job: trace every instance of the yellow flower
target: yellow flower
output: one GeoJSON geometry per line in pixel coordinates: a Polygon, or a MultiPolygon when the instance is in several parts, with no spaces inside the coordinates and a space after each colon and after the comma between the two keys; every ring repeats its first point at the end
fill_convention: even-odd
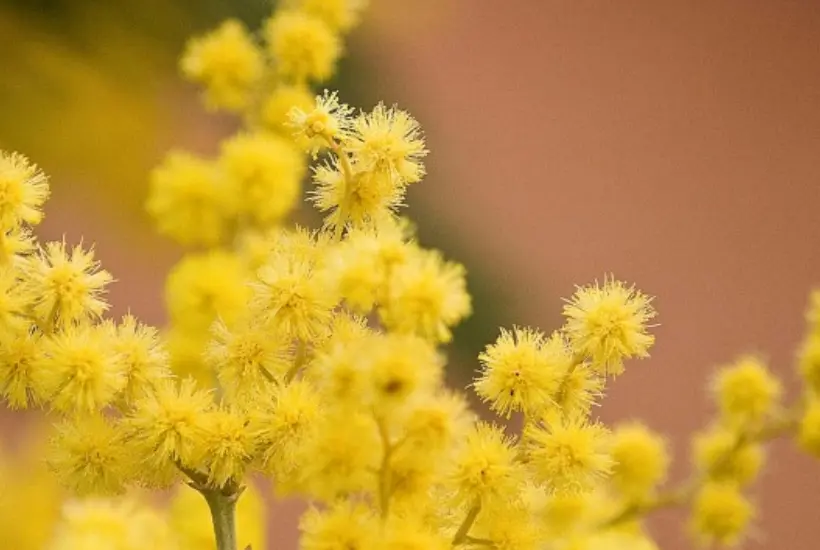
{"type": "Polygon", "coordinates": [[[288,342],[280,338],[280,335],[267,331],[264,326],[253,320],[244,320],[231,330],[221,321],[217,321],[212,328],[212,340],[206,351],[206,361],[216,373],[221,388],[232,402],[238,402],[264,389],[270,390],[272,386],[282,381],[290,365],[287,359],[288,342]]]}
{"type": "Polygon", "coordinates": [[[263,74],[264,64],[262,52],[253,41],[248,32],[239,21],[230,19],[208,34],[191,40],[181,61],[182,72],[188,78],[205,86],[205,100],[208,107],[235,110],[243,109],[248,103],[252,89],[260,80],[263,74]]]}
{"type": "Polygon", "coordinates": [[[124,403],[131,404],[145,393],[153,390],[157,384],[170,377],[169,356],[160,343],[158,333],[155,328],[140,323],[131,314],[124,316],[118,325],[109,325],[109,336],[110,348],[115,355],[124,373],[126,381],[123,391],[124,403]]]}
{"type": "Polygon", "coordinates": [[[306,440],[313,435],[321,415],[320,399],[315,389],[308,383],[302,380],[295,380],[274,393],[271,404],[267,404],[272,396],[265,394],[256,397],[265,400],[253,405],[249,412],[251,420],[250,428],[261,452],[260,460],[263,468],[267,471],[273,473],[278,481],[283,480],[287,475],[295,476],[300,464],[301,454],[306,440]]]}
{"type": "Polygon", "coordinates": [[[391,274],[389,295],[379,311],[382,322],[391,331],[416,334],[435,342],[448,342],[451,338],[450,328],[470,314],[472,310],[470,295],[466,291],[465,271],[462,265],[445,261],[437,251],[419,251],[409,258],[407,262],[395,268],[391,274]]]}
{"type": "Polygon", "coordinates": [[[269,52],[273,59],[279,76],[288,82],[303,83],[310,81],[323,81],[331,76],[342,48],[337,35],[322,20],[299,11],[284,10],[277,13],[266,22],[264,32],[269,52]]]}
{"type": "Polygon", "coordinates": [[[332,310],[338,302],[338,298],[326,282],[324,274],[302,258],[291,256],[275,255],[270,262],[259,270],[257,281],[253,283],[252,311],[267,323],[272,330],[283,337],[290,337],[305,341],[311,341],[324,333],[332,316],[332,310]]]}
{"type": "Polygon", "coordinates": [[[304,486],[304,491],[311,497],[325,501],[332,501],[341,496],[357,492],[375,490],[376,476],[372,473],[378,470],[381,453],[381,445],[375,422],[372,416],[359,411],[344,411],[344,416],[340,416],[338,411],[329,411],[316,428],[315,435],[306,442],[299,465],[300,481],[304,486]]]}
{"type": "Polygon", "coordinates": [[[708,483],[699,490],[694,499],[690,526],[697,539],[705,543],[716,543],[730,545],[737,543],[754,516],[754,508],[735,485],[723,483],[708,483]]]}
{"type": "Polygon", "coordinates": [[[170,317],[174,325],[204,335],[216,318],[220,318],[227,323],[231,323],[238,318],[245,308],[250,291],[246,283],[247,275],[239,259],[230,253],[214,250],[206,253],[187,255],[173,268],[166,281],[166,301],[170,317]]]}
{"type": "Polygon", "coordinates": [[[756,444],[738,444],[740,434],[720,426],[716,426],[706,432],[696,435],[694,439],[694,461],[699,470],[704,471],[712,480],[731,482],[741,486],[746,485],[757,477],[763,465],[764,455],[762,447],[756,444]]]}
{"type": "Polygon", "coordinates": [[[563,376],[561,386],[554,399],[557,406],[566,416],[588,416],[591,408],[602,395],[605,379],[586,363],[576,364],[571,362],[563,376]]]}
{"type": "Polygon", "coordinates": [[[25,332],[21,334],[2,331],[0,335],[0,394],[12,409],[23,408],[41,402],[44,396],[39,394],[42,389],[38,383],[37,366],[41,350],[38,333],[25,332]]]}
{"type": "Polygon", "coordinates": [[[402,204],[405,189],[396,185],[388,178],[382,178],[377,173],[360,170],[353,171],[348,178],[339,162],[334,159],[331,163],[316,167],[313,176],[316,187],[312,192],[310,198],[315,204],[319,211],[328,213],[324,220],[325,227],[332,228],[349,225],[356,229],[383,222],[402,204]]]}
{"type": "Polygon", "coordinates": [[[112,350],[108,333],[103,326],[81,325],[67,328],[61,332],[39,340],[41,352],[38,356],[34,366],[33,389],[55,409],[63,412],[94,413],[113,403],[126,384],[124,368],[112,350]]]}
{"type": "Polygon", "coordinates": [[[556,419],[548,421],[544,427],[530,423],[525,429],[524,438],[527,444],[526,449],[532,465],[539,478],[554,492],[583,492],[591,490],[597,482],[610,475],[613,467],[610,433],[602,424],[588,422],[582,418],[556,419]]]}
{"type": "Polygon", "coordinates": [[[311,112],[315,106],[314,94],[305,85],[287,85],[283,84],[276,87],[264,100],[261,110],[261,120],[268,129],[280,135],[290,138],[293,134],[290,114],[296,110],[304,113],[311,112]]]}
{"type": "Polygon", "coordinates": [[[782,388],[780,383],[761,360],[752,356],[743,356],[733,364],[718,371],[711,388],[717,400],[724,420],[733,425],[743,426],[761,421],[774,410],[782,393],[782,388]]]}
{"type": "Polygon", "coordinates": [[[666,478],[670,460],[666,440],[650,430],[645,426],[639,423],[631,423],[622,426],[615,430],[613,434],[611,451],[613,462],[611,481],[621,494],[635,498],[643,497],[666,478]]]}
{"type": "Polygon", "coordinates": [[[347,31],[357,23],[361,12],[364,8],[368,0],[289,0],[287,6],[303,11],[322,20],[331,28],[337,31],[347,31]]]}
{"type": "Polygon", "coordinates": [[[502,415],[508,417],[512,411],[521,411],[529,415],[544,410],[553,403],[553,398],[558,390],[571,358],[566,352],[559,335],[552,336],[550,340],[557,339],[560,345],[545,345],[545,339],[542,333],[530,329],[515,327],[512,332],[503,329],[496,343],[489,346],[479,357],[483,367],[474,384],[476,392],[485,402],[489,402],[492,409],[502,415]]]}
{"type": "Polygon", "coordinates": [[[175,380],[166,380],[158,385],[155,392],[147,394],[136,401],[126,421],[127,437],[144,456],[146,467],[161,470],[168,469],[174,461],[195,469],[202,460],[202,451],[209,433],[208,424],[212,410],[213,398],[209,392],[198,390],[193,380],[187,379],[179,383],[175,380]]]}
{"type": "Polygon", "coordinates": [[[471,506],[478,501],[483,504],[496,499],[508,499],[519,489],[523,479],[523,472],[516,458],[517,453],[512,440],[503,433],[500,428],[481,422],[475,425],[466,435],[464,443],[453,459],[452,470],[449,476],[449,483],[456,492],[454,496],[458,502],[465,503],[471,506]]]}
{"type": "Polygon", "coordinates": [[[419,394],[428,395],[441,383],[443,372],[443,361],[433,346],[423,339],[408,335],[378,335],[361,344],[359,355],[360,359],[365,365],[372,405],[377,413],[388,415],[405,405],[411,397],[419,394]]]}
{"type": "Polygon", "coordinates": [[[50,194],[47,178],[37,166],[33,164],[24,156],[17,153],[10,153],[0,150],[0,234],[4,234],[16,228],[21,224],[37,225],[43,217],[41,208],[50,194]]]}
{"type": "Polygon", "coordinates": [[[70,420],[65,420],[56,426],[56,435],[52,440],[48,461],[50,468],[58,477],[63,485],[70,489],[73,493],[81,496],[91,494],[118,494],[124,491],[124,477],[128,460],[132,459],[119,437],[117,429],[106,419],[96,414],[75,417],[70,420]]]}
{"type": "Polygon", "coordinates": [[[325,90],[323,94],[310,101],[310,108],[303,108],[298,104],[288,112],[288,126],[298,145],[304,150],[311,153],[315,157],[318,152],[324,148],[334,146],[336,141],[341,141],[348,137],[350,130],[352,109],[339,101],[338,92],[325,90]]]}
{"type": "Polygon", "coordinates": [[[402,186],[420,181],[424,175],[425,171],[422,160],[428,153],[417,121],[405,111],[395,108],[388,108],[380,102],[371,113],[363,113],[353,122],[354,136],[348,146],[356,164],[364,171],[379,174],[396,180],[396,184],[402,186]]]}
{"type": "Polygon", "coordinates": [[[422,450],[442,450],[463,438],[475,420],[475,415],[469,410],[469,406],[464,396],[458,393],[446,391],[442,391],[427,398],[414,405],[404,421],[406,444],[413,446],[422,450]]]}
{"type": "Polygon", "coordinates": [[[21,266],[22,283],[20,289],[31,305],[31,314],[39,325],[45,330],[49,330],[55,326],[63,327],[83,320],[99,318],[110,306],[101,298],[112,278],[108,272],[99,268],[99,262],[95,261],[93,250],[83,250],[82,246],[78,245],[69,250],[64,241],[48,242],[39,253],[25,258],[21,266]]]}
{"type": "Polygon", "coordinates": [[[31,234],[31,230],[26,227],[21,226],[6,232],[0,231],[0,265],[7,265],[15,262],[20,256],[31,253],[36,247],[35,241],[31,234]]]}
{"type": "Polygon", "coordinates": [[[223,143],[219,163],[238,194],[240,205],[240,214],[246,217],[248,222],[253,222],[264,225],[272,225],[281,222],[295,207],[301,191],[301,181],[305,171],[303,159],[291,142],[274,134],[257,132],[236,135],[223,143]]]}
{"type": "Polygon", "coordinates": [[[172,152],[152,173],[146,209],[155,221],[159,233],[169,236],[184,245],[197,245],[212,246],[220,243],[228,236],[229,226],[236,215],[238,207],[237,191],[230,181],[219,172],[215,163],[184,152],[172,152]]]}
{"type": "Polygon", "coordinates": [[[651,298],[615,279],[607,278],[602,286],[597,283],[584,287],[580,287],[564,307],[565,325],[564,330],[575,353],[581,357],[591,359],[595,369],[603,374],[617,375],[623,372],[623,360],[632,357],[646,357],[655,337],[647,333],[648,323],[656,314],[651,305],[651,298]]]}
{"type": "Polygon", "coordinates": [[[379,524],[371,510],[362,504],[348,501],[340,501],[323,510],[313,508],[309,509],[300,520],[299,525],[301,536],[299,548],[303,550],[364,550],[373,547],[379,532],[379,524]]]}
{"type": "Polygon", "coordinates": [[[214,487],[222,487],[229,481],[239,483],[244,476],[246,469],[254,457],[255,449],[255,442],[248,424],[248,418],[238,410],[223,407],[207,415],[207,421],[203,422],[206,432],[204,437],[199,442],[202,448],[196,453],[204,457],[204,467],[208,474],[208,483],[214,487]]]}

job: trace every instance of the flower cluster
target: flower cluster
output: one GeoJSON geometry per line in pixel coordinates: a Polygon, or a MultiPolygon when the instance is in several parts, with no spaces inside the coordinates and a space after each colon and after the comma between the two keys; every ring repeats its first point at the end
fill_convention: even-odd
{"type": "MultiPolygon", "coordinates": [[[[67,501],[49,549],[103,549],[262,548],[261,499],[249,476],[269,477],[278,495],[297,495],[311,504],[299,523],[304,550],[416,550],[483,547],[503,550],[656,548],[643,522],[648,513],[673,504],[692,505],[691,529],[698,540],[728,544],[738,542],[756,513],[745,492],[763,467],[764,444],[777,435],[794,434],[805,450],[820,457],[820,295],[814,294],[799,362],[806,393],[796,406],[784,405],[782,385],[758,356],[744,356],[718,372],[710,387],[718,413],[711,425],[693,438],[693,477],[679,485],[666,483],[671,454],[664,438],[639,422],[607,428],[594,413],[607,385],[631,360],[648,357],[656,313],[651,297],[612,277],[578,288],[563,308],[564,324],[550,334],[522,326],[504,330],[481,354],[472,389],[500,418],[522,417],[521,434],[472,413],[465,394],[446,387],[444,345],[452,338],[452,328],[472,312],[464,268],[416,242],[411,223],[400,215],[408,186],[424,179],[426,146],[419,124],[406,111],[383,105],[358,113],[328,90],[314,98],[308,87],[332,76],[344,34],[356,24],[362,5],[354,0],[286,0],[254,35],[234,20],[190,42],[182,63],[183,74],[204,86],[206,105],[241,114],[242,130],[222,143],[218,159],[208,159],[173,151],[152,174],[147,208],[160,232],[191,248],[170,272],[165,290],[170,326],[162,332],[131,317],[108,319],[105,292],[112,277],[98,265],[90,248],[61,241],[41,244],[32,236],[50,189],[42,172],[21,155],[0,153],[0,395],[11,408],[45,407],[57,414],[47,461],[57,480],[80,500],[67,501]],[[307,229],[289,222],[308,173],[313,183],[307,199],[325,216],[321,228],[307,229]],[[169,506],[154,506],[135,490],[177,486],[169,506]]],[[[15,473],[0,463],[0,483],[14,483],[15,473]]],[[[18,496],[18,486],[0,494],[18,496]]]]}

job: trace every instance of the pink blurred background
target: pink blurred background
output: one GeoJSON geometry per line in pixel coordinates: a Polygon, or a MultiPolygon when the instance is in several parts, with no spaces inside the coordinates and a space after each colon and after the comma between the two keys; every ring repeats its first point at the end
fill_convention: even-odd
{"type": "MultiPolygon", "coordinates": [[[[560,323],[561,299],[580,285],[611,272],[656,296],[660,324],[651,360],[633,363],[611,387],[600,415],[610,422],[637,417],[669,435],[677,456],[673,477],[682,478],[688,470],[688,435],[708,421],[711,411],[705,387],[715,367],[745,352],[761,353],[795,393],[794,350],[802,335],[804,309],[809,289],[820,284],[820,190],[816,160],[820,151],[820,3],[815,0],[678,2],[639,0],[618,2],[511,0],[374,0],[362,27],[352,38],[351,50],[365,80],[352,83],[369,98],[398,103],[415,114],[426,130],[430,151],[428,181],[412,189],[410,197],[431,228],[453,242],[491,278],[516,322],[550,330],[560,323]]],[[[179,252],[155,236],[138,214],[124,224],[116,201],[121,194],[140,197],[138,176],[125,192],[78,183],[98,176],[85,174],[81,163],[56,181],[42,238],[81,236],[96,242],[100,257],[119,280],[111,299],[151,322],[162,323],[161,287],[165,273],[179,252]]],[[[761,509],[755,532],[744,548],[815,549],[820,531],[820,466],[783,441],[773,446],[769,464],[754,494],[761,509]]],[[[153,114],[165,123],[139,151],[146,171],[172,143],[211,152],[227,127],[223,120],[206,119],[188,89],[169,84],[154,90],[153,114]]],[[[683,517],[675,512],[661,514],[650,524],[662,548],[671,550],[691,547],[680,526],[683,517]]],[[[291,547],[294,507],[279,508],[278,547],[291,547]]]]}

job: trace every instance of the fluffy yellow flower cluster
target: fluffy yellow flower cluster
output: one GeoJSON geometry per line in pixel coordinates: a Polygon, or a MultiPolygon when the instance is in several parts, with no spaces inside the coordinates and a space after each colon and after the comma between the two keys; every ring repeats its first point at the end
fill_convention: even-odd
{"type": "Polygon", "coordinates": [[[307,87],[331,76],[344,33],[355,24],[361,5],[353,0],[286,0],[262,27],[263,46],[235,20],[190,43],[182,63],[183,73],[204,86],[207,105],[242,113],[245,123],[241,132],[225,141],[215,161],[175,151],[154,171],[147,207],[161,233],[200,250],[187,254],[171,272],[165,289],[171,328],[163,334],[128,315],[117,321],[106,318],[105,288],[112,280],[85,248],[60,242],[39,245],[31,234],[49,190],[44,175],[22,155],[0,154],[0,394],[13,409],[41,405],[60,414],[48,455],[48,465],[73,495],[95,497],[66,504],[52,549],[214,547],[223,550],[261,544],[258,495],[247,479],[255,472],[271,478],[279,494],[295,494],[312,502],[300,525],[304,550],[424,550],[456,547],[506,550],[656,548],[642,522],[651,511],[675,504],[692,504],[692,532],[705,542],[734,543],[755,515],[744,491],[763,466],[763,444],[774,436],[795,432],[805,450],[820,456],[820,295],[814,295],[800,365],[807,396],[795,407],[782,406],[782,386],[758,357],[744,357],[719,372],[711,386],[719,412],[712,426],[694,438],[694,476],[682,484],[664,488],[670,458],[665,439],[638,422],[609,429],[592,414],[610,378],[623,372],[626,360],[646,357],[654,342],[652,298],[611,277],[578,289],[564,307],[565,324],[549,335],[528,327],[506,330],[482,353],[473,389],[499,416],[523,415],[524,431],[517,437],[499,424],[476,419],[462,393],[446,389],[442,345],[452,339],[451,328],[472,312],[463,267],[416,243],[410,222],[397,216],[408,186],[423,179],[426,148],[418,123],[405,111],[380,105],[358,114],[327,90],[314,100],[307,87]],[[321,230],[285,225],[301,195],[301,182],[313,157],[311,201],[325,216],[321,230]],[[148,506],[125,489],[170,487],[183,480],[205,498],[182,486],[167,511],[148,506]],[[213,530],[202,539],[206,508],[213,530]]]}

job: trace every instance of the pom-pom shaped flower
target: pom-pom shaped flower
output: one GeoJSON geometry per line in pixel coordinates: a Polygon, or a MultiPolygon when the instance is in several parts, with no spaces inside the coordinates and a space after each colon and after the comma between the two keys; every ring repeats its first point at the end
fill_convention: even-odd
{"type": "Polygon", "coordinates": [[[308,383],[303,380],[295,380],[275,393],[272,405],[263,401],[251,409],[251,427],[253,435],[261,451],[260,459],[263,468],[276,476],[277,480],[285,480],[289,474],[293,478],[299,464],[300,454],[306,441],[313,435],[321,415],[320,399],[316,390],[308,383]]]}
{"type": "Polygon", "coordinates": [[[729,424],[743,426],[761,421],[774,410],[782,393],[782,386],[762,361],[753,356],[744,356],[731,365],[723,368],[718,372],[712,384],[712,389],[717,401],[724,420],[729,424]]]}
{"type": "Polygon", "coordinates": [[[277,224],[293,209],[299,196],[304,168],[303,160],[292,144],[285,139],[276,135],[257,132],[235,136],[224,143],[219,162],[240,198],[240,213],[248,216],[260,224],[277,224]]]}
{"type": "Polygon", "coordinates": [[[639,423],[631,423],[622,426],[615,430],[612,437],[611,454],[613,462],[612,473],[610,480],[621,494],[634,498],[641,498],[648,494],[651,490],[665,479],[668,470],[670,459],[666,441],[660,436],[639,423]]]}
{"type": "Polygon", "coordinates": [[[82,415],[62,422],[56,426],[56,435],[52,441],[50,454],[48,461],[50,468],[56,473],[62,484],[78,495],[83,496],[90,494],[104,495],[121,493],[124,489],[124,477],[129,458],[127,449],[119,438],[116,428],[106,419],[98,415],[82,415]]]}
{"type": "Polygon", "coordinates": [[[127,437],[142,454],[148,467],[167,471],[175,462],[190,468],[198,468],[203,458],[203,453],[209,433],[213,399],[210,393],[197,389],[193,379],[185,379],[179,383],[173,379],[162,382],[154,391],[137,400],[126,421],[127,437]]]}
{"type": "Polygon", "coordinates": [[[466,435],[464,443],[453,458],[452,470],[449,475],[449,485],[456,491],[455,496],[456,500],[471,506],[478,502],[483,505],[498,499],[510,499],[523,483],[523,472],[517,458],[517,450],[513,445],[513,441],[502,432],[500,428],[483,422],[476,424],[466,435]]]}
{"type": "Polygon", "coordinates": [[[6,399],[9,406],[14,409],[27,407],[40,402],[42,397],[39,393],[42,389],[39,383],[40,379],[37,375],[39,357],[42,349],[39,344],[40,336],[36,333],[10,333],[5,331],[0,333],[0,396],[6,399]]]}
{"type": "Polygon", "coordinates": [[[229,139],[223,144],[219,163],[235,189],[240,201],[240,214],[248,217],[259,224],[268,225],[279,223],[294,207],[300,195],[302,178],[304,174],[304,161],[292,143],[280,136],[260,132],[240,134],[229,139]]]}
{"type": "Polygon", "coordinates": [[[206,429],[205,437],[200,440],[202,447],[196,454],[203,456],[204,468],[207,472],[209,486],[222,488],[228,483],[239,484],[244,476],[246,469],[254,457],[255,443],[252,433],[248,426],[249,422],[247,417],[237,409],[221,408],[207,415],[207,422],[202,424],[206,429]]]}
{"type": "Polygon", "coordinates": [[[424,175],[425,171],[422,160],[428,153],[418,122],[406,112],[395,107],[388,108],[380,102],[371,113],[364,113],[355,119],[353,126],[354,132],[349,148],[357,165],[365,171],[395,179],[394,185],[402,186],[420,181],[424,175]]]}
{"type": "Polygon", "coordinates": [[[296,255],[276,254],[270,262],[258,271],[258,279],[253,285],[252,311],[262,319],[275,332],[283,337],[293,337],[306,342],[323,335],[332,317],[332,310],[338,302],[338,298],[326,282],[324,274],[304,258],[296,255]]]}
{"type": "Polygon", "coordinates": [[[483,367],[479,376],[474,383],[477,394],[484,400],[489,402],[492,409],[503,415],[508,417],[512,411],[522,411],[529,415],[543,411],[553,403],[553,398],[558,391],[571,360],[559,335],[551,336],[559,342],[546,345],[543,334],[529,329],[515,327],[512,332],[503,329],[496,343],[489,346],[479,357],[483,367]]]}
{"type": "Polygon", "coordinates": [[[14,229],[23,223],[36,226],[42,219],[42,206],[50,194],[47,178],[37,166],[29,162],[27,158],[20,154],[0,151],[0,233],[5,233],[14,229]]]}
{"type": "Polygon", "coordinates": [[[443,361],[433,346],[427,341],[413,335],[390,334],[386,335],[373,336],[361,344],[359,351],[360,360],[365,363],[369,385],[369,397],[377,414],[388,414],[398,407],[406,405],[411,396],[428,395],[441,381],[443,373],[443,361]]]}
{"type": "Polygon", "coordinates": [[[233,329],[229,329],[223,322],[218,320],[212,328],[213,339],[207,349],[206,360],[216,373],[221,387],[232,401],[238,402],[264,389],[268,389],[283,380],[290,366],[287,360],[287,342],[279,338],[277,334],[272,334],[256,321],[248,320],[239,323],[233,329]]]}
{"type": "Polygon", "coordinates": [[[602,286],[597,283],[584,287],[580,287],[564,307],[565,325],[563,329],[568,338],[575,353],[582,358],[591,360],[594,368],[603,374],[617,375],[623,372],[623,360],[632,357],[646,357],[655,337],[647,332],[649,321],[657,315],[651,305],[651,298],[619,281],[607,278],[602,286]]]}
{"type": "Polygon", "coordinates": [[[382,447],[374,420],[370,414],[355,411],[344,411],[343,422],[339,421],[340,416],[333,411],[329,412],[316,427],[315,433],[306,443],[302,452],[298,470],[300,474],[296,481],[301,483],[305,492],[315,498],[329,502],[335,500],[341,496],[364,491],[374,491],[377,479],[373,472],[378,471],[382,453],[382,447]]]}
{"type": "Polygon", "coordinates": [[[220,318],[227,323],[235,321],[245,309],[250,292],[246,282],[247,275],[240,260],[235,256],[226,252],[215,250],[207,253],[187,255],[173,268],[166,281],[166,301],[171,320],[175,326],[205,335],[215,319],[220,318]]]}
{"type": "Polygon", "coordinates": [[[184,152],[173,152],[151,173],[151,183],[146,208],[155,221],[159,233],[169,236],[184,245],[198,245],[213,246],[223,241],[227,236],[229,224],[236,214],[238,206],[236,190],[228,179],[222,176],[214,163],[184,152]]]}
{"type": "Polygon", "coordinates": [[[596,423],[589,423],[583,418],[551,419],[543,426],[531,424],[525,428],[524,436],[529,459],[539,478],[553,492],[585,492],[593,488],[594,484],[610,474],[613,466],[610,433],[603,425],[596,423]]]}
{"type": "Polygon", "coordinates": [[[697,539],[705,543],[717,543],[725,545],[731,545],[738,542],[754,516],[754,509],[749,501],[742,495],[737,486],[729,483],[708,483],[699,490],[694,499],[690,526],[697,539]]]}
{"type": "Polygon", "coordinates": [[[33,385],[36,393],[42,396],[54,409],[64,412],[92,414],[113,403],[127,382],[123,365],[112,349],[108,333],[103,325],[83,325],[69,327],[51,336],[40,339],[41,352],[36,361],[33,385]]]}
{"type": "Polygon", "coordinates": [[[20,292],[24,294],[31,305],[31,315],[42,329],[49,332],[56,326],[63,327],[83,320],[98,318],[108,309],[108,305],[102,298],[105,288],[113,279],[107,271],[100,269],[99,262],[95,260],[93,250],[85,250],[79,245],[69,249],[64,241],[48,242],[39,253],[25,258],[22,267],[20,292]]]}
{"type": "Polygon", "coordinates": [[[437,251],[419,251],[408,258],[406,262],[396,267],[391,273],[388,296],[379,311],[382,322],[391,331],[416,334],[435,342],[447,342],[452,338],[450,328],[470,314],[472,310],[470,297],[466,290],[465,271],[462,265],[445,261],[437,251]]]}
{"type": "Polygon", "coordinates": [[[348,137],[351,125],[350,116],[352,112],[351,108],[339,100],[338,92],[325,90],[323,94],[315,98],[315,104],[311,100],[311,109],[304,109],[299,104],[289,111],[288,116],[289,120],[288,125],[299,146],[310,153],[315,157],[318,152],[327,147],[335,147],[337,141],[342,141],[348,137]]]}
{"type": "Polygon", "coordinates": [[[224,108],[230,110],[239,110],[247,105],[252,88],[259,82],[263,75],[264,63],[262,52],[254,42],[246,29],[239,21],[231,19],[226,21],[211,33],[191,40],[181,61],[182,72],[188,78],[205,86],[205,103],[212,108],[224,108]]]}
{"type": "Polygon", "coordinates": [[[146,393],[152,391],[160,381],[170,378],[169,355],[162,346],[156,329],[138,322],[135,317],[129,314],[123,317],[121,322],[117,325],[109,325],[109,342],[111,351],[115,354],[125,377],[126,382],[123,391],[123,398],[125,403],[132,403],[146,393]]]}
{"type": "Polygon", "coordinates": [[[311,81],[320,82],[331,76],[342,48],[337,35],[320,19],[299,11],[284,10],[277,13],[267,21],[264,31],[269,53],[275,61],[277,71],[284,80],[299,83],[311,81]]]}
{"type": "Polygon", "coordinates": [[[293,134],[293,129],[291,125],[291,113],[296,111],[304,113],[310,113],[316,106],[315,97],[311,90],[303,85],[288,85],[284,84],[278,86],[264,98],[260,113],[261,119],[266,128],[282,136],[290,138],[293,134]]]}

